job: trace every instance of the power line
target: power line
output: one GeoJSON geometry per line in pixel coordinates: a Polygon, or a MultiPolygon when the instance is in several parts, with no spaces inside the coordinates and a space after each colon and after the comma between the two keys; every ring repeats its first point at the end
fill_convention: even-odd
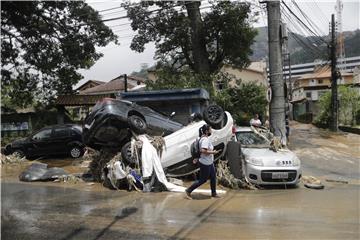
{"type": "Polygon", "coordinates": [[[328,44],[327,41],[326,41],[320,36],[319,36],[315,33],[296,15],[286,3],[282,0],[282,3],[288,10],[297,20],[299,22],[303,25],[303,27],[309,31],[312,35],[318,37],[319,39],[320,40],[325,43],[328,44]]]}
{"type": "MultiPolygon", "coordinates": [[[[296,42],[304,48],[305,52],[310,54],[313,56],[322,58],[323,57],[322,55],[323,53],[311,43],[307,37],[306,40],[309,41],[309,43],[306,42],[298,36],[288,27],[290,33],[293,37],[296,42]]],[[[289,20],[287,21],[292,24],[294,28],[296,28],[298,32],[300,32],[304,35],[303,31],[300,25],[292,19],[290,15],[285,11],[283,7],[281,8],[282,12],[282,15],[289,20]]]]}
{"type": "Polygon", "coordinates": [[[119,7],[115,7],[111,8],[98,11],[99,13],[102,12],[110,11],[116,9],[122,8],[120,5],[119,7]]]}
{"type": "Polygon", "coordinates": [[[298,10],[303,16],[305,19],[313,29],[314,31],[318,31],[318,33],[320,32],[323,36],[322,30],[309,18],[299,6],[294,0],[292,0],[293,3],[298,10]]]}

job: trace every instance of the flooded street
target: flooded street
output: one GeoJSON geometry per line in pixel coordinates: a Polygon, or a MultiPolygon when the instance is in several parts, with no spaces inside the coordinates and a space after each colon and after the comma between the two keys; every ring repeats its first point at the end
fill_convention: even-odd
{"type": "MultiPolygon", "coordinates": [[[[212,199],[204,194],[194,194],[194,200],[185,199],[184,194],[167,192],[155,193],[145,193],[110,190],[99,185],[83,182],[76,183],[48,182],[25,183],[18,180],[18,175],[29,163],[18,165],[3,165],[1,169],[1,239],[211,239],[360,239],[359,169],[360,153],[359,147],[360,136],[352,134],[335,134],[303,124],[291,124],[291,149],[297,153],[303,164],[303,176],[311,175],[320,179],[325,186],[325,190],[316,190],[305,188],[301,182],[297,188],[276,188],[257,190],[227,190],[227,194],[222,199],[212,199]],[[326,181],[327,180],[347,180],[348,184],[326,181]]],[[[63,167],[67,172],[76,173],[85,170],[71,160],[53,160],[52,166],[63,167]]],[[[48,160],[43,162],[52,163],[48,160]]]]}

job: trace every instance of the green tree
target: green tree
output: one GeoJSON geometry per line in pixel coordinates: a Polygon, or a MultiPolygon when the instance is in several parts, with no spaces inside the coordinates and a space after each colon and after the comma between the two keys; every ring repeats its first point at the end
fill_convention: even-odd
{"type": "Polygon", "coordinates": [[[81,1],[2,1],[1,6],[1,54],[2,96],[6,96],[19,106],[25,106],[33,102],[34,97],[49,101],[57,93],[63,94],[72,92],[72,86],[78,82],[82,77],[76,70],[82,68],[89,69],[102,55],[95,50],[96,46],[105,46],[112,41],[116,41],[116,36],[101,20],[101,16],[85,2],[81,1]]]}
{"type": "Polygon", "coordinates": [[[256,84],[252,82],[246,83],[242,83],[238,79],[235,87],[227,88],[215,96],[216,102],[220,105],[226,110],[232,113],[232,114],[238,125],[248,125],[250,118],[256,113],[264,115],[268,104],[266,98],[266,91],[264,87],[256,84]]]}
{"type": "Polygon", "coordinates": [[[250,62],[248,57],[251,53],[250,47],[254,40],[256,32],[250,25],[255,20],[256,14],[251,15],[250,10],[250,4],[233,1],[216,1],[210,2],[210,6],[203,6],[209,10],[200,13],[202,1],[143,1],[135,5],[128,3],[122,5],[127,9],[127,13],[131,21],[132,29],[137,32],[131,43],[131,49],[140,52],[144,51],[144,45],[150,42],[155,42],[157,51],[155,58],[163,63],[169,63],[169,67],[180,70],[189,69],[197,74],[205,76],[200,79],[210,86],[211,79],[210,75],[219,71],[225,62],[238,67],[245,67],[250,62]]]}
{"type": "Polygon", "coordinates": [[[356,117],[357,113],[360,109],[360,96],[359,92],[355,89],[348,86],[340,86],[339,89],[339,106],[340,104],[339,113],[339,122],[345,125],[356,125],[356,117]]]}
{"type": "Polygon", "coordinates": [[[315,119],[315,124],[317,124],[323,126],[329,126],[329,125],[331,121],[331,93],[332,92],[328,91],[321,96],[319,100],[319,106],[320,112],[315,119]]]}
{"type": "MultiPolygon", "coordinates": [[[[354,125],[359,124],[357,121],[357,115],[360,109],[360,96],[359,92],[355,89],[349,86],[341,86],[338,88],[339,106],[339,124],[348,125],[354,125]]],[[[329,126],[331,119],[331,92],[327,92],[323,94],[319,100],[319,105],[320,111],[319,115],[315,118],[315,123],[325,126],[329,126]]]]}

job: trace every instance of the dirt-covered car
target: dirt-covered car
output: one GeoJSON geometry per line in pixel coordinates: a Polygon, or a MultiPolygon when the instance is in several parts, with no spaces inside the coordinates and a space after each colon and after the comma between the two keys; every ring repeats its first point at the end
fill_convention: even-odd
{"type": "MultiPolygon", "coordinates": [[[[185,176],[197,171],[200,167],[192,162],[191,147],[192,143],[199,137],[199,128],[206,124],[212,125],[213,129],[210,138],[214,146],[214,150],[220,150],[220,152],[215,155],[215,161],[223,157],[226,151],[226,147],[232,136],[233,119],[230,113],[223,111],[218,105],[211,105],[207,108],[206,108],[203,114],[206,120],[202,120],[193,122],[179,130],[165,137],[164,136],[165,146],[164,151],[161,157],[161,163],[167,176],[185,176]]],[[[131,150],[129,145],[125,145],[123,148],[122,153],[123,158],[129,163],[134,163],[135,159],[131,156],[131,150]]]]}
{"type": "Polygon", "coordinates": [[[270,149],[270,142],[266,137],[256,133],[249,127],[237,127],[235,130],[236,140],[241,143],[241,151],[244,157],[244,172],[245,176],[251,183],[261,185],[277,185],[281,184],[292,185],[296,185],[300,180],[302,173],[300,159],[291,151],[286,149],[275,152],[270,149]]]}
{"type": "Polygon", "coordinates": [[[63,125],[54,125],[43,128],[36,132],[25,138],[19,139],[14,141],[6,146],[4,151],[5,155],[11,154],[15,154],[21,157],[31,158],[43,156],[57,155],[61,155],[65,154],[75,158],[81,157],[84,153],[84,148],[85,146],[82,141],[82,130],[81,126],[76,125],[72,124],[67,124],[63,125]]]}
{"type": "Polygon", "coordinates": [[[146,133],[150,135],[167,135],[180,129],[184,126],[177,122],[173,121],[168,117],[161,114],[147,107],[141,106],[129,101],[119,100],[108,98],[106,98],[99,102],[95,105],[91,112],[84,121],[83,130],[83,139],[85,144],[90,147],[98,150],[104,147],[109,147],[120,148],[126,143],[130,141],[132,135],[131,130],[138,134],[146,133]]]}

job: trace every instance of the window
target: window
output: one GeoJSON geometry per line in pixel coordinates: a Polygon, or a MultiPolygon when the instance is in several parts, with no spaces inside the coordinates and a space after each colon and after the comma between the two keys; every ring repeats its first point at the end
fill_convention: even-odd
{"type": "Polygon", "coordinates": [[[252,132],[238,132],[237,131],[236,136],[239,142],[243,145],[258,145],[269,144],[268,141],[256,134],[252,132]]]}
{"type": "Polygon", "coordinates": [[[67,128],[60,128],[56,129],[55,127],[53,134],[53,137],[56,138],[63,138],[68,136],[69,134],[69,132],[67,128]]]}
{"type": "Polygon", "coordinates": [[[306,98],[310,98],[311,100],[311,95],[312,97],[311,92],[306,92],[306,98]]]}
{"type": "Polygon", "coordinates": [[[43,130],[39,132],[32,137],[32,139],[37,140],[42,140],[49,139],[51,136],[51,131],[53,130],[49,129],[44,129],[46,130],[43,130]]]}
{"type": "Polygon", "coordinates": [[[322,78],[321,80],[320,78],[318,81],[319,84],[322,84],[323,82],[322,78]]]}

